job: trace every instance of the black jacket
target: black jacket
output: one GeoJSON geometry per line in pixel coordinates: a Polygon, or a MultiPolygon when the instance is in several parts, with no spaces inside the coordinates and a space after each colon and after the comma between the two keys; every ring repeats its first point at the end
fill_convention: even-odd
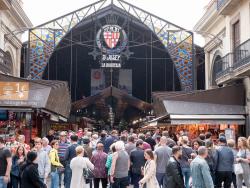
{"type": "Polygon", "coordinates": [[[45,188],[47,187],[42,181],[39,176],[38,169],[38,165],[31,162],[26,162],[21,168],[21,188],[45,188]]]}
{"type": "Polygon", "coordinates": [[[144,166],[146,162],[144,155],[144,150],[140,149],[142,148],[137,147],[136,149],[132,150],[130,155],[131,167],[131,173],[139,175],[141,175],[141,168],[144,167],[144,166]]]}
{"type": "Polygon", "coordinates": [[[169,161],[166,168],[166,175],[163,188],[184,188],[184,182],[181,169],[180,164],[174,157],[171,157],[169,160],[169,161]]]}
{"type": "Polygon", "coordinates": [[[149,137],[145,139],[145,143],[146,141],[149,145],[150,144],[152,150],[154,150],[154,147],[156,144],[155,140],[151,137],[149,137]]]}

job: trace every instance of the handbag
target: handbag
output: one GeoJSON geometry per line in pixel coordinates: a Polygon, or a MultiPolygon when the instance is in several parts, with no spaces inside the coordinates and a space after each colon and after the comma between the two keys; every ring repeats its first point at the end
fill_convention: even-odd
{"type": "MultiPolygon", "coordinates": [[[[56,165],[53,165],[51,164],[51,172],[54,172],[57,171],[58,173],[63,173],[65,171],[65,168],[61,166],[56,166],[56,165]]],[[[56,162],[60,162],[57,160],[57,157],[55,156],[55,160],[56,162]]],[[[56,155],[56,154],[55,154],[56,155]]]]}
{"type": "Polygon", "coordinates": [[[236,175],[243,174],[243,169],[241,164],[240,163],[236,163],[235,165],[234,163],[234,171],[236,175]]]}
{"type": "Polygon", "coordinates": [[[83,175],[84,179],[89,180],[90,179],[94,179],[94,174],[92,170],[87,167],[88,168],[83,168],[83,175]]]}

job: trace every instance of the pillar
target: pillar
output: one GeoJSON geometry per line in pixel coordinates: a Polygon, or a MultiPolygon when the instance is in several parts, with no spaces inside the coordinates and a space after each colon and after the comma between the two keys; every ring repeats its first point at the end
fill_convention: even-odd
{"type": "Polygon", "coordinates": [[[246,103],[246,107],[245,105],[246,111],[246,136],[250,136],[250,77],[246,77],[248,78],[244,78],[245,93],[246,99],[245,98],[246,103]]]}

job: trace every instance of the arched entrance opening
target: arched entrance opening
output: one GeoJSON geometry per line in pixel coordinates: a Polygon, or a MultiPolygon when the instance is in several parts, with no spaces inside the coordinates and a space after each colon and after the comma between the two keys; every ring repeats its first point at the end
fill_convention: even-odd
{"type": "MultiPolygon", "coordinates": [[[[117,119],[124,117],[124,112],[136,112],[132,114],[145,114],[152,110],[149,107],[152,100],[151,93],[154,91],[174,91],[183,90],[188,91],[193,88],[193,68],[192,64],[193,54],[193,35],[182,28],[147,12],[124,1],[120,0],[113,0],[107,5],[108,0],[102,0],[88,6],[46,23],[30,30],[30,40],[29,44],[30,48],[29,59],[31,63],[30,72],[31,79],[38,79],[63,80],[68,81],[71,92],[71,97],[73,102],[78,101],[76,111],[84,112],[85,116],[90,110],[92,115],[96,116],[102,120],[115,111],[117,119]],[[123,30],[127,37],[123,42],[118,42],[116,45],[122,47],[125,40],[126,46],[121,50],[117,49],[121,55],[121,68],[100,68],[100,58],[105,53],[105,49],[99,47],[97,36],[100,30],[108,25],[115,25],[123,30]],[[104,82],[96,88],[92,86],[92,78],[98,78],[104,77],[104,82]],[[99,91],[93,94],[93,88],[99,91]],[[94,74],[97,69],[99,74],[94,74]]],[[[106,43],[106,48],[108,46],[105,36],[101,37],[106,43]]]]}
{"type": "MultiPolygon", "coordinates": [[[[117,25],[121,25],[125,22],[128,22],[123,27],[128,36],[128,46],[130,53],[134,53],[128,59],[126,58],[122,59],[122,65],[121,69],[127,69],[132,71],[132,95],[142,100],[151,103],[151,91],[176,91],[181,90],[180,81],[172,60],[165,48],[156,36],[146,26],[137,24],[132,20],[126,21],[127,17],[121,14],[121,12],[113,10],[112,14],[117,17],[117,25]]],[[[43,77],[44,79],[61,80],[68,81],[71,89],[72,100],[76,101],[91,95],[91,69],[100,69],[99,59],[95,59],[90,53],[95,49],[96,34],[102,25],[107,24],[106,20],[109,15],[109,13],[89,22],[86,20],[73,29],[67,34],[54,51],[46,68],[43,77]],[[99,24],[95,24],[95,22],[99,22],[99,24]]],[[[113,86],[119,88],[119,68],[115,68],[114,67],[112,81],[110,77],[110,68],[102,68],[105,76],[105,88],[111,86],[111,80],[113,86]]]]}

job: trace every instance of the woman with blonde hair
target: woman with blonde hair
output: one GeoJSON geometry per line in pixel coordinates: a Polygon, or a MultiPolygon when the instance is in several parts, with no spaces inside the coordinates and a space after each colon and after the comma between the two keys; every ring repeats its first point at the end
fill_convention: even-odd
{"type": "Polygon", "coordinates": [[[151,149],[146,149],[144,153],[144,156],[147,161],[145,164],[143,171],[144,175],[143,179],[141,179],[139,183],[142,186],[140,187],[144,187],[145,184],[146,186],[146,188],[159,188],[159,186],[158,182],[156,178],[156,164],[154,160],[154,155],[151,149]]]}
{"type": "Polygon", "coordinates": [[[53,140],[51,143],[52,148],[49,154],[49,158],[51,163],[51,174],[50,172],[51,180],[51,188],[58,188],[59,186],[59,168],[63,167],[64,166],[60,163],[58,153],[59,142],[57,140],[53,140]]]}
{"type": "Polygon", "coordinates": [[[247,140],[247,144],[249,150],[250,148],[250,135],[247,140]]]}
{"type": "MultiPolygon", "coordinates": [[[[228,142],[227,143],[228,147],[232,149],[234,156],[234,161],[236,161],[237,154],[238,152],[235,147],[235,140],[234,139],[230,139],[226,141],[228,142]]],[[[237,188],[236,175],[234,171],[233,171],[232,175],[232,179],[234,187],[235,188],[237,188]]]]}
{"type": "Polygon", "coordinates": [[[243,181],[244,181],[247,188],[250,188],[250,175],[249,177],[250,171],[249,161],[250,159],[250,152],[248,148],[247,139],[244,137],[239,137],[238,140],[238,146],[239,150],[236,157],[236,162],[240,163],[243,169],[243,173],[241,174],[236,174],[237,186],[238,188],[242,188],[243,181]]]}
{"type": "Polygon", "coordinates": [[[87,157],[83,157],[84,155],[84,148],[81,146],[77,146],[75,150],[76,150],[76,154],[77,156],[72,159],[70,163],[70,167],[72,171],[72,177],[71,181],[70,188],[81,188],[86,187],[86,181],[83,176],[83,169],[90,168],[88,169],[94,170],[94,166],[87,157]]]}

